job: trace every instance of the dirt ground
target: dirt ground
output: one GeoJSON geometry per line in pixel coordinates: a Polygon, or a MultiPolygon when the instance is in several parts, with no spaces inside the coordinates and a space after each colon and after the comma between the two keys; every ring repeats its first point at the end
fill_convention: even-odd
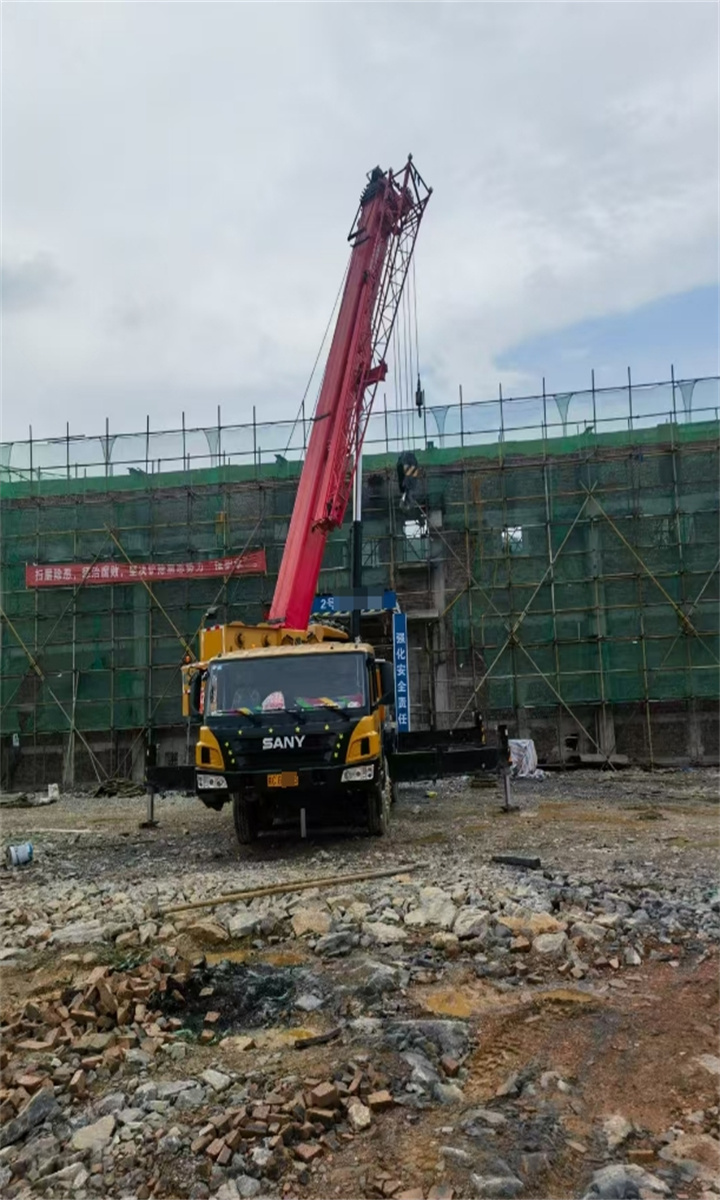
{"type": "MultiPolygon", "coordinates": [[[[207,812],[195,798],[176,796],[156,800],[157,829],[141,829],[145,800],[64,797],[51,807],[2,810],[4,844],[30,839],[36,851],[32,868],[3,872],[2,944],[12,946],[19,911],[59,885],[106,884],[129,894],[152,881],[161,897],[210,895],[282,880],[415,864],[414,880],[451,889],[455,880],[483,879],[485,888],[552,879],[612,895],[650,889],[686,914],[684,927],[645,925],[643,961],[616,971],[602,965],[577,978],[546,967],[506,983],[483,973],[482,956],[464,954],[463,944],[423,959],[422,946],[402,947],[410,981],[389,999],[389,1011],[410,1020],[435,1017],[466,1022],[471,1033],[460,1102],[395,1108],[290,1186],[287,1194],[311,1197],[396,1194],[403,1190],[445,1184],[458,1198],[475,1194],[465,1166],[442,1154],[444,1144],[463,1148],[480,1161],[489,1154],[529,1163],[522,1195],[555,1198],[584,1195],[593,1171],[609,1161],[636,1161],[655,1174],[668,1167],[658,1156],[668,1129],[717,1133],[718,1076],[699,1061],[718,1054],[718,951],[713,938],[699,932],[716,895],[720,841],[718,776],[714,771],[579,772],[514,783],[512,813],[501,812],[499,791],[455,781],[402,788],[389,837],[376,840],[353,836],[273,837],[247,849],[235,845],[230,812],[207,812]],[[494,1105],[507,1118],[487,1142],[468,1142],[461,1127],[467,1109],[494,1105]],[[634,1125],[633,1138],[609,1158],[602,1122],[618,1112],[634,1125]],[[492,865],[493,854],[538,855],[539,873],[492,865]],[[536,1083],[505,1100],[496,1093],[513,1072],[536,1083]],[[554,1071],[567,1090],[536,1082],[554,1071]]],[[[213,1064],[241,1071],[324,1078],[340,1060],[351,1060],[358,1047],[332,1045],[294,1050],[299,1025],[309,1034],[326,1031],[336,1018],[324,1011],[257,1029],[252,1050],[235,1051],[232,1039],[207,1047],[195,1045],[180,1067],[185,1076],[213,1064]]],[[[66,947],[46,942],[1,965],[2,1015],[7,1022],[22,1002],[72,979],[76,966],[66,947]]],[[[310,969],[331,989],[339,988],[353,958],[321,960],[302,939],[283,934],[262,945],[243,943],[208,954],[209,964],[228,956],[239,962],[310,969]]],[[[369,1049],[374,1067],[398,1088],[408,1075],[395,1050],[369,1049]]],[[[190,1195],[180,1161],[152,1186],[156,1195],[190,1195]]],[[[678,1197],[710,1195],[708,1178],[689,1174],[674,1186],[678,1197]]],[[[186,929],[177,935],[178,953],[190,956],[205,950],[186,929]]],[[[96,961],[123,965],[113,945],[96,951],[96,961]]],[[[150,947],[133,948],[133,963],[153,953],[150,947]]]]}
{"type": "Polygon", "coordinates": [[[679,771],[586,771],[547,775],[542,781],[516,780],[513,785],[514,812],[503,814],[498,790],[472,787],[449,779],[435,784],[402,786],[389,837],[370,842],[366,837],[319,833],[304,843],[294,835],[263,839],[254,847],[237,846],[228,807],[219,814],[204,808],[194,797],[172,796],[156,798],[157,830],[138,829],[146,814],[145,799],[63,797],[61,803],[37,809],[0,809],[4,841],[13,843],[30,837],[41,851],[45,840],[52,844],[54,877],[87,872],[91,857],[93,876],[108,874],[128,882],[144,879],[150,861],[155,876],[176,876],[178,869],[196,872],[208,864],[231,880],[241,878],[244,866],[268,867],[273,875],[316,857],[319,847],[332,856],[332,866],[352,871],[354,862],[406,859],[430,860],[438,847],[457,858],[458,869],[486,860],[494,853],[538,854],[548,870],[613,872],[631,867],[652,879],[664,871],[691,879],[696,870],[714,877],[720,845],[720,777],[716,771],[687,769],[679,771]],[[54,831],[85,830],[59,841],[54,831]]]}

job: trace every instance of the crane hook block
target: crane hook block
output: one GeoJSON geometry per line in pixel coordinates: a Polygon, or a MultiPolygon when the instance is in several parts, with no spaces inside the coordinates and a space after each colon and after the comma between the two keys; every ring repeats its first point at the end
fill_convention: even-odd
{"type": "Polygon", "coordinates": [[[422,388],[419,374],[418,374],[416,391],[415,394],[415,402],[419,416],[424,406],[425,402],[424,391],[422,388]]]}

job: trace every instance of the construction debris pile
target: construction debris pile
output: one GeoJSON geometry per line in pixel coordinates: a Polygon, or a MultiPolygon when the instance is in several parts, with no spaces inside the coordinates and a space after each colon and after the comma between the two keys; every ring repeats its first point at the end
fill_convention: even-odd
{"type": "MultiPolygon", "coordinates": [[[[155,1169],[158,1155],[176,1159],[181,1152],[200,1158],[196,1165],[199,1178],[208,1177],[209,1165],[250,1170],[242,1195],[254,1195],[260,1189],[253,1176],[261,1166],[264,1177],[278,1180],[293,1163],[307,1164],[371,1126],[373,1117],[394,1106],[389,1079],[369,1066],[365,1055],[335,1071],[333,1080],[287,1078],[273,1085],[207,1067],[198,1078],[157,1083],[138,1080],[157,1062],[184,1059],[192,1033],[182,1019],[163,1015],[164,1003],[173,998],[182,1008],[183,993],[195,982],[205,963],[155,957],[127,973],[99,965],[68,988],[47,993],[41,1004],[29,1000],[13,1021],[3,1026],[1,1114],[3,1124],[1,1177],[5,1188],[26,1181],[46,1191],[66,1183],[76,1191],[101,1176],[104,1188],[133,1187],[141,1197],[157,1189],[160,1175],[148,1179],[145,1167],[155,1169]],[[102,1082],[114,1087],[95,1107],[96,1121],[77,1120],[74,1114],[92,1104],[91,1091],[102,1082]],[[17,1150],[37,1129],[59,1119],[60,1132],[17,1150]],[[96,1169],[104,1154],[113,1153],[112,1170],[96,1169]]],[[[201,1046],[217,1042],[220,1013],[208,1009],[197,1040],[201,1046]]],[[[252,1048],[252,1037],[236,1042],[243,1050],[252,1048]]],[[[213,994],[212,985],[199,990],[213,994]]]]}
{"type": "MultiPolygon", "coordinates": [[[[497,798],[470,790],[447,793],[463,836],[435,845],[449,821],[415,791],[397,806],[402,848],[420,867],[393,875],[398,848],[343,841],[333,849],[294,845],[286,862],[279,846],[244,860],[217,858],[214,828],[184,800],[173,801],[173,822],[146,836],[128,832],[120,807],[116,833],[92,826],[91,799],[61,803],[69,829],[84,825],[91,831],[47,856],[56,834],[36,838],[36,860],[25,868],[5,869],[0,925],[2,1006],[0,1188],[9,1197],[187,1197],[191,1200],[348,1195],[414,1200],[460,1200],[470,1196],[718,1197],[717,952],[720,912],[712,855],[704,852],[716,819],[709,804],[704,842],[695,810],[681,820],[659,801],[626,810],[619,835],[617,805],[567,810],[584,830],[566,829],[574,869],[565,868],[559,834],[522,817],[497,817],[497,798]],[[282,885],[283,893],[169,912],[240,890],[282,885]],[[467,814],[482,805],[494,816],[475,842],[467,814]],[[388,876],[343,885],[337,874],[382,871],[388,876]],[[685,858],[672,850],[679,836],[702,847],[685,858]],[[303,886],[325,874],[336,880],[329,886],[303,886]]],[[[544,800],[554,781],[536,785],[544,800]]]]}

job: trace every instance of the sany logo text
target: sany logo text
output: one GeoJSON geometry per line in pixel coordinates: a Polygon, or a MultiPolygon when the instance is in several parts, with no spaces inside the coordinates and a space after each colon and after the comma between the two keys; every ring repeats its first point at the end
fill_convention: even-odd
{"type": "Polygon", "coordinates": [[[299,736],[292,735],[290,736],[264,737],[262,744],[263,750],[301,748],[305,739],[305,735],[299,736]]]}

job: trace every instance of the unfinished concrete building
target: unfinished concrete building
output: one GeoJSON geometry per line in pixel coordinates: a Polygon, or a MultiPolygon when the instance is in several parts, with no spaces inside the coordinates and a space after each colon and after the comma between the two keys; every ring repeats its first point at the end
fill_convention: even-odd
{"type": "MultiPolygon", "coordinates": [[[[542,762],[623,760],[651,764],[717,762],[719,681],[718,582],[719,380],[708,378],[553,395],[442,405],[417,414],[380,403],[370,421],[363,464],[364,582],[371,592],[392,588],[409,619],[412,726],[445,728],[471,721],[477,709],[489,724],[503,719],[513,735],[534,738],[542,762]],[[421,469],[409,509],[398,507],[397,455],[408,448],[415,452],[421,469]]],[[[141,772],[147,745],[155,745],[160,763],[184,763],[195,738],[180,712],[180,668],[209,609],[251,623],[262,619],[272,595],[310,422],[258,423],[160,432],[74,437],[2,446],[2,779],[14,787],[72,784],[141,772]],[[253,552],[244,569],[228,571],[227,558],[253,552]]],[[[330,537],[320,590],[333,595],[349,590],[350,534],[347,528],[330,537]]],[[[380,613],[365,618],[366,636],[389,654],[389,615],[380,613]]]]}

